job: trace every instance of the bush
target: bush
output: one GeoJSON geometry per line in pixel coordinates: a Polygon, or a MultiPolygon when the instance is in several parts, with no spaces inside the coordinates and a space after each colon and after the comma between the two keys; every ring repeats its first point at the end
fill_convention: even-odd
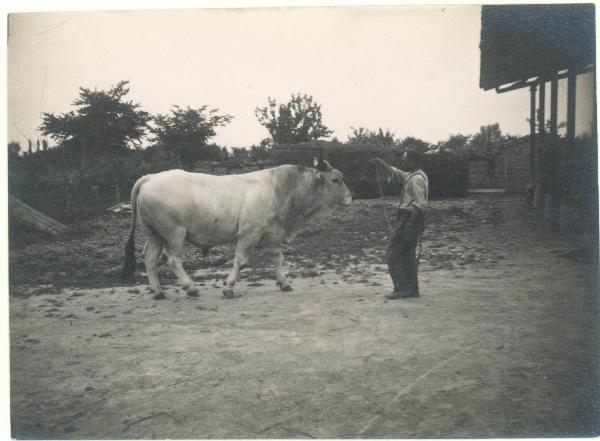
{"type": "MultiPolygon", "coordinates": [[[[336,168],[344,174],[344,178],[355,198],[364,199],[380,197],[380,193],[376,179],[376,172],[373,166],[368,165],[368,161],[373,158],[379,157],[394,166],[400,167],[402,151],[396,149],[320,141],[315,143],[289,144],[278,145],[273,148],[273,163],[278,164],[296,164],[308,166],[313,166],[313,159],[322,147],[326,159],[336,168]]],[[[442,152],[425,156],[424,170],[429,177],[430,197],[458,197],[466,195],[468,186],[468,162],[458,155],[447,152],[442,152]]],[[[383,195],[398,195],[400,190],[393,184],[382,185],[383,195]]]]}
{"type": "Polygon", "coordinates": [[[468,180],[469,168],[467,158],[448,152],[441,152],[425,156],[425,163],[423,168],[429,178],[429,186],[430,196],[439,198],[446,197],[461,197],[466,195],[468,190],[468,180]]]}

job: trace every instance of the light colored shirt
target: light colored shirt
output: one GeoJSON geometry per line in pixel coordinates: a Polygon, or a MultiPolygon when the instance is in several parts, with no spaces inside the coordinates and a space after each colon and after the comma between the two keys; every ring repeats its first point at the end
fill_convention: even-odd
{"type": "Polygon", "coordinates": [[[420,210],[425,211],[428,205],[428,176],[420,169],[413,172],[406,172],[392,166],[394,173],[394,177],[404,186],[401,195],[399,209],[408,209],[411,207],[415,207],[420,210]]]}

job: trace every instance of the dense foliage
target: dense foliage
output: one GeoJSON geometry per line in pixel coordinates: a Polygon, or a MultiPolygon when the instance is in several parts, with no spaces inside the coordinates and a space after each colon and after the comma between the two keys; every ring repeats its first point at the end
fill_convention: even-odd
{"type": "Polygon", "coordinates": [[[358,144],[367,146],[388,147],[392,147],[397,145],[397,141],[395,135],[387,129],[386,129],[385,133],[382,128],[375,130],[370,130],[363,127],[351,127],[351,134],[348,138],[348,144],[358,144]]]}
{"type": "Polygon", "coordinates": [[[320,139],[331,135],[332,131],[325,126],[322,121],[321,106],[314,101],[312,96],[299,94],[295,95],[293,93],[291,99],[287,103],[278,105],[275,99],[268,98],[268,105],[264,107],[259,107],[254,110],[259,123],[267,129],[275,143],[297,143],[320,139]]]}
{"type": "Polygon", "coordinates": [[[158,114],[153,119],[153,124],[149,129],[152,135],[151,140],[156,148],[174,153],[181,161],[185,169],[191,170],[196,161],[220,160],[220,150],[207,145],[207,141],[216,135],[216,127],[224,126],[232,120],[232,115],[217,115],[218,109],[208,109],[208,106],[203,106],[199,109],[185,108],[174,106],[170,114],[158,114]]]}
{"type": "Polygon", "coordinates": [[[69,158],[77,157],[80,161],[80,167],[83,171],[89,163],[87,157],[102,154],[110,154],[122,152],[132,147],[139,147],[145,134],[150,117],[148,113],[140,109],[140,104],[125,100],[126,96],[129,92],[128,81],[122,81],[105,92],[81,87],[79,96],[74,102],[75,110],[59,115],[52,113],[44,113],[43,122],[40,128],[43,135],[52,138],[62,147],[69,158]]]}

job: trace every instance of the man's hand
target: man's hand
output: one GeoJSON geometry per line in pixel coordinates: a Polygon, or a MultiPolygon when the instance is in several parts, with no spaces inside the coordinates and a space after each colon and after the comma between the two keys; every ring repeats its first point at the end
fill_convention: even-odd
{"type": "Polygon", "coordinates": [[[378,157],[377,157],[368,161],[369,164],[372,164],[381,165],[386,171],[391,173],[392,171],[391,166],[384,161],[378,157]]]}

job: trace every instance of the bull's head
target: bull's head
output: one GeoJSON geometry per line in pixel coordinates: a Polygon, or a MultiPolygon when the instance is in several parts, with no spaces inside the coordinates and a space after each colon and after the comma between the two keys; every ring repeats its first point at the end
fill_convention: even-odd
{"type": "Polygon", "coordinates": [[[344,181],[342,173],[338,170],[333,168],[328,161],[323,158],[322,149],[321,149],[318,158],[314,157],[314,166],[317,171],[317,180],[323,191],[324,201],[327,205],[335,206],[340,204],[347,205],[351,203],[352,199],[351,193],[344,181]]]}

